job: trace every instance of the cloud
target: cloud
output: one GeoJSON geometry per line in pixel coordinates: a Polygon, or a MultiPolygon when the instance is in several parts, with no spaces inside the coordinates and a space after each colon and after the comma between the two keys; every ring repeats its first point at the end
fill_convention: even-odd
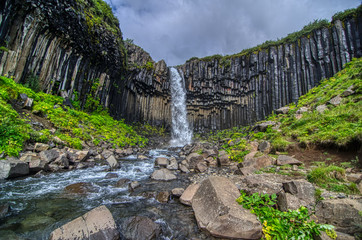
{"type": "Polygon", "coordinates": [[[356,7],[361,4],[360,0],[272,0],[148,0],[105,0],[110,4],[119,20],[121,29],[125,38],[133,39],[135,43],[147,51],[157,61],[163,59],[171,66],[184,63],[188,59],[194,56],[201,57],[216,54],[230,54],[237,53],[246,48],[252,47],[265,41],[284,37],[289,33],[300,30],[303,26],[316,19],[330,19],[334,13],[356,7]]]}

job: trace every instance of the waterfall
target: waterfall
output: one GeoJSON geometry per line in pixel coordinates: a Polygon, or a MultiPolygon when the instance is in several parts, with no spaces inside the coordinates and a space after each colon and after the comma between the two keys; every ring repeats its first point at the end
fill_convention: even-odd
{"type": "Polygon", "coordinates": [[[172,135],[171,146],[183,146],[191,143],[192,137],[192,131],[189,126],[187,118],[186,101],[186,92],[185,87],[184,80],[181,76],[176,68],[170,67],[171,73],[171,92],[172,104],[171,108],[172,114],[172,135]]]}

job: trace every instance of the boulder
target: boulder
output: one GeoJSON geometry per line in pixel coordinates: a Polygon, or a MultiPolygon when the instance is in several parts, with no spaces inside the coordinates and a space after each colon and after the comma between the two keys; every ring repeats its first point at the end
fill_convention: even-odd
{"type": "Polygon", "coordinates": [[[219,154],[218,161],[221,167],[222,166],[229,166],[231,162],[228,155],[225,151],[220,151],[219,154]]]}
{"type": "Polygon", "coordinates": [[[265,154],[269,154],[271,150],[271,146],[270,142],[266,141],[262,142],[260,145],[259,143],[258,150],[261,152],[265,154]]]}
{"type": "Polygon", "coordinates": [[[187,167],[187,166],[181,163],[180,162],[179,167],[180,171],[184,173],[189,173],[190,171],[187,167]]]}
{"type": "Polygon", "coordinates": [[[286,106],[284,107],[282,107],[276,110],[275,111],[276,114],[287,114],[289,112],[290,108],[291,107],[286,106]]]}
{"type": "Polygon", "coordinates": [[[167,203],[170,197],[170,193],[167,191],[161,191],[163,192],[159,192],[156,197],[157,201],[159,201],[161,203],[167,203]]]}
{"type": "Polygon", "coordinates": [[[137,181],[133,181],[131,182],[130,182],[128,186],[129,186],[129,190],[132,191],[133,191],[137,188],[141,186],[141,184],[137,181]]]}
{"type": "Polygon", "coordinates": [[[151,176],[151,179],[165,181],[173,180],[177,178],[171,171],[165,168],[162,169],[154,171],[151,176]]]}
{"type": "Polygon", "coordinates": [[[266,155],[262,155],[262,156],[251,158],[244,158],[244,161],[239,164],[239,168],[242,167],[247,167],[251,168],[255,170],[258,170],[265,167],[269,166],[273,164],[273,160],[270,156],[266,155]]]}
{"type": "Polygon", "coordinates": [[[292,157],[285,155],[279,155],[277,159],[276,165],[277,164],[278,166],[289,165],[300,165],[304,164],[300,161],[292,157]]]}
{"type": "Polygon", "coordinates": [[[36,173],[43,170],[43,171],[47,171],[49,170],[49,166],[47,162],[43,160],[37,159],[35,160],[31,160],[33,161],[29,162],[29,168],[30,172],[35,173],[36,173]]]}
{"type": "Polygon", "coordinates": [[[320,113],[321,114],[325,112],[328,108],[325,104],[321,105],[320,105],[316,107],[316,111],[320,113]]]}
{"type": "Polygon", "coordinates": [[[360,233],[360,228],[359,226],[362,222],[362,215],[360,214],[362,210],[362,199],[353,199],[345,198],[343,199],[329,199],[320,201],[316,206],[316,212],[315,214],[318,219],[320,223],[324,223],[331,224],[335,226],[337,231],[353,235],[356,233],[360,233]]]}
{"type": "Polygon", "coordinates": [[[262,193],[271,195],[283,191],[283,182],[290,181],[290,177],[289,176],[267,173],[262,173],[264,174],[251,175],[241,179],[241,181],[237,183],[237,184],[239,188],[244,190],[250,194],[257,193],[262,193]]]}
{"type": "Polygon", "coordinates": [[[296,111],[296,114],[302,114],[309,111],[310,110],[306,107],[302,107],[296,111]]]}
{"type": "Polygon", "coordinates": [[[126,178],[118,180],[117,184],[116,182],[116,187],[124,188],[128,186],[128,184],[130,181],[130,179],[124,179],[126,178]]]}
{"type": "Polygon", "coordinates": [[[118,178],[118,174],[116,173],[107,173],[105,177],[105,179],[107,179],[118,178]]]}
{"type": "Polygon", "coordinates": [[[167,167],[168,163],[169,165],[169,160],[167,158],[163,157],[158,157],[157,159],[156,157],[155,164],[156,166],[163,167],[167,167]]]}
{"type": "Polygon", "coordinates": [[[45,151],[49,149],[49,145],[48,144],[40,143],[36,143],[34,147],[34,149],[36,152],[40,152],[45,151]]]}
{"type": "Polygon", "coordinates": [[[265,121],[267,122],[260,123],[254,126],[253,130],[260,132],[265,132],[268,127],[271,126],[271,127],[276,125],[276,122],[272,121],[265,121]]]}
{"type": "Polygon", "coordinates": [[[189,166],[188,168],[191,169],[195,169],[197,164],[200,162],[204,161],[204,157],[198,153],[194,153],[196,152],[189,154],[186,158],[186,160],[189,166]]]}
{"type": "Polygon", "coordinates": [[[63,168],[68,169],[69,167],[69,160],[66,153],[61,153],[59,157],[53,161],[53,164],[56,164],[63,168]]]}
{"type": "Polygon", "coordinates": [[[28,153],[23,154],[20,158],[19,160],[25,162],[29,163],[30,162],[33,160],[37,160],[40,159],[40,158],[37,153],[28,152],[28,153]]]}
{"type": "Polygon", "coordinates": [[[169,160],[169,164],[167,165],[167,169],[172,170],[177,170],[178,168],[178,163],[175,157],[171,157],[169,160]]]}
{"type": "Polygon", "coordinates": [[[192,201],[193,197],[198,189],[199,188],[199,184],[190,184],[182,194],[180,198],[180,202],[184,204],[185,205],[190,206],[192,205],[192,201]]]}
{"type": "Polygon", "coordinates": [[[295,210],[302,206],[310,207],[310,206],[314,205],[315,201],[315,190],[314,186],[310,183],[304,180],[295,180],[287,182],[284,182],[283,185],[284,192],[278,193],[278,206],[281,211],[287,211],[288,209],[295,210]]]}
{"type": "Polygon", "coordinates": [[[208,166],[215,167],[219,164],[218,163],[216,157],[207,157],[205,160],[208,166]]]}
{"type": "Polygon", "coordinates": [[[47,162],[48,163],[52,162],[53,161],[59,157],[60,155],[60,154],[59,150],[55,149],[52,149],[48,150],[40,152],[39,157],[40,155],[41,160],[43,160],[47,162]]]}
{"type": "Polygon", "coordinates": [[[51,240],[81,239],[114,240],[120,239],[119,233],[115,222],[112,215],[105,205],[103,205],[88,212],[82,216],[77,218],[70,222],[58,228],[52,232],[49,238],[51,240]]]}
{"type": "Polygon", "coordinates": [[[140,216],[136,216],[128,219],[122,224],[122,234],[125,239],[134,240],[147,240],[156,239],[159,235],[161,230],[160,226],[147,217],[140,216]]]}
{"type": "Polygon", "coordinates": [[[147,156],[143,155],[141,155],[141,154],[137,156],[137,159],[140,160],[146,160],[149,158],[147,156]]]}
{"type": "Polygon", "coordinates": [[[110,155],[112,156],[109,156],[106,160],[111,169],[115,169],[119,167],[119,163],[118,162],[114,156],[115,155],[110,155]]]}
{"type": "Polygon", "coordinates": [[[262,226],[255,215],[249,212],[249,210],[245,209],[235,201],[240,195],[238,188],[229,179],[222,177],[212,176],[202,182],[199,187],[192,200],[192,205],[198,225],[202,229],[207,230],[212,235],[219,238],[242,239],[260,239],[262,236],[262,226]]]}
{"type": "Polygon", "coordinates": [[[336,106],[340,105],[342,101],[342,97],[338,95],[338,96],[335,97],[331,99],[328,103],[332,105],[336,106]]]}
{"type": "Polygon", "coordinates": [[[18,177],[25,176],[29,174],[29,167],[27,163],[19,160],[15,158],[7,158],[9,159],[1,160],[0,161],[0,179],[9,179],[18,177]]]}
{"type": "Polygon", "coordinates": [[[207,170],[207,166],[206,162],[199,162],[198,164],[197,162],[196,169],[197,171],[201,173],[205,172],[207,170]]]}
{"type": "Polygon", "coordinates": [[[353,85],[351,86],[342,93],[342,96],[345,97],[352,95],[356,92],[354,91],[353,90],[354,86],[353,85]]]}
{"type": "Polygon", "coordinates": [[[10,209],[10,205],[7,203],[0,205],[0,219],[4,218],[9,213],[10,209]]]}
{"type": "Polygon", "coordinates": [[[101,155],[104,159],[108,159],[109,157],[113,155],[113,152],[110,151],[106,149],[105,148],[101,154],[101,155]]]}
{"type": "Polygon", "coordinates": [[[96,192],[99,190],[90,183],[86,182],[80,182],[78,183],[70,184],[64,188],[64,192],[68,194],[85,195],[92,192],[96,192]]]}
{"type": "Polygon", "coordinates": [[[184,188],[175,188],[171,190],[172,197],[173,196],[178,197],[182,197],[181,196],[185,190],[184,188]]]}
{"type": "Polygon", "coordinates": [[[85,151],[78,151],[75,153],[76,157],[75,163],[76,162],[81,162],[86,161],[89,156],[89,151],[87,150],[83,150],[85,151]]]}

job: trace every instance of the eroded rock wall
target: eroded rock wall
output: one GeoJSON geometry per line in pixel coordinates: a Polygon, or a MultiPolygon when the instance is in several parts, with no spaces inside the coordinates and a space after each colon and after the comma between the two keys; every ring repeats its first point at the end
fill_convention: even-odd
{"type": "Polygon", "coordinates": [[[317,30],[295,42],[272,47],[247,55],[232,57],[227,60],[214,59],[207,61],[196,59],[188,61],[180,67],[184,74],[187,91],[187,103],[189,118],[195,130],[200,131],[208,129],[223,129],[241,125],[246,125],[263,119],[274,110],[293,102],[297,101],[299,97],[318,84],[322,79],[330,77],[342,69],[343,65],[353,58],[362,56],[361,40],[362,28],[362,16],[351,18],[343,22],[338,20],[332,24],[332,27],[317,30]]]}

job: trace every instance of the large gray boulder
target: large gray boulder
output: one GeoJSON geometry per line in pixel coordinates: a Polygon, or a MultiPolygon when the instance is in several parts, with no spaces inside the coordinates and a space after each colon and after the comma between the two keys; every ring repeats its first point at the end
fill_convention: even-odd
{"type": "Polygon", "coordinates": [[[94,209],[66,224],[54,230],[51,234],[49,238],[51,240],[57,240],[80,239],[86,239],[109,240],[116,240],[120,239],[119,233],[115,222],[111,213],[106,206],[103,205],[94,209]]]}
{"type": "Polygon", "coordinates": [[[234,239],[260,239],[262,236],[262,226],[255,216],[236,202],[236,200],[240,195],[239,191],[235,185],[229,179],[222,177],[212,176],[202,182],[192,200],[192,205],[198,225],[202,229],[207,230],[212,235],[216,237],[234,239]]]}
{"type": "Polygon", "coordinates": [[[198,184],[190,184],[182,194],[180,197],[180,202],[188,206],[191,206],[192,204],[192,200],[200,185],[198,184]]]}
{"type": "Polygon", "coordinates": [[[315,214],[319,221],[319,222],[324,223],[331,224],[335,226],[337,231],[353,235],[356,233],[360,233],[360,226],[362,222],[362,215],[360,214],[362,211],[362,199],[350,199],[346,198],[344,199],[333,199],[323,200],[318,203],[316,207],[316,212],[315,214]]]}
{"type": "Polygon", "coordinates": [[[159,170],[156,170],[152,173],[151,178],[155,180],[167,181],[176,179],[177,177],[169,170],[165,168],[163,168],[159,170]]]}
{"type": "Polygon", "coordinates": [[[119,167],[119,163],[118,162],[114,156],[115,155],[110,155],[112,156],[109,156],[106,160],[111,169],[117,169],[119,167]]]}
{"type": "Polygon", "coordinates": [[[48,150],[40,152],[39,157],[40,155],[41,160],[46,161],[48,163],[52,162],[53,161],[59,157],[60,155],[60,151],[57,149],[52,149],[48,150]]]}
{"type": "Polygon", "coordinates": [[[19,160],[15,158],[9,158],[5,160],[0,160],[0,179],[7,179],[19,177],[24,176],[29,174],[29,167],[27,163],[19,160]]]}

